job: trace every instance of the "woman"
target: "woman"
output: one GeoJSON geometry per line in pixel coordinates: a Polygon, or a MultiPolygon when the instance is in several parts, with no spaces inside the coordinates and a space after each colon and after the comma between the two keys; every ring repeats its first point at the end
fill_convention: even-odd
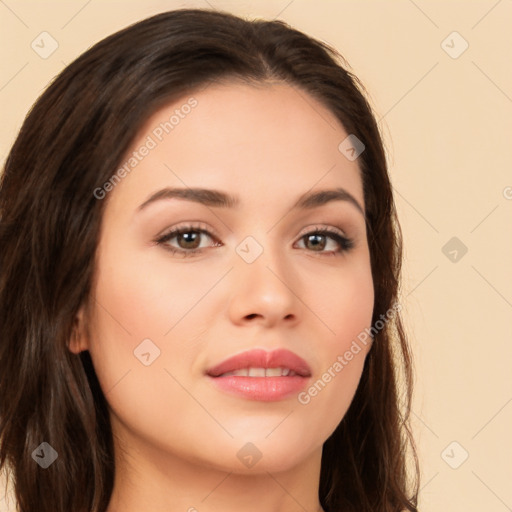
{"type": "Polygon", "coordinates": [[[0,322],[0,466],[11,469],[20,511],[233,511],[417,511],[418,468],[407,421],[411,396],[411,360],[397,300],[401,258],[401,241],[382,143],[374,118],[357,79],[342,67],[338,52],[278,21],[246,21],[224,12],[186,9],[156,15],[102,40],[65,68],[33,106],[6,161],[0,189],[1,235],[0,322]],[[410,490],[406,468],[408,447],[415,466],[414,488],[410,490]],[[404,410],[400,409],[398,373],[405,376],[404,410]]]}

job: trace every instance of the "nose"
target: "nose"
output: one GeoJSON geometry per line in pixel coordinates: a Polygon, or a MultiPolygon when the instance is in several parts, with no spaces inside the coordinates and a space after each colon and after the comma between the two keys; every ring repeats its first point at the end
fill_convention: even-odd
{"type": "Polygon", "coordinates": [[[229,315],[232,322],[238,325],[244,325],[257,323],[265,327],[272,327],[281,324],[291,326],[298,323],[301,307],[299,281],[293,275],[293,269],[286,265],[282,257],[272,256],[268,250],[264,250],[262,254],[252,263],[248,263],[241,258],[236,262],[232,277],[234,285],[229,306],[229,315]]]}

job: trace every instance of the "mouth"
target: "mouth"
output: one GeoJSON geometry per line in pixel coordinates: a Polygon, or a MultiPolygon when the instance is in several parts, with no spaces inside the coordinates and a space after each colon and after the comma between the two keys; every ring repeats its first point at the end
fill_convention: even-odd
{"type": "Polygon", "coordinates": [[[291,351],[282,349],[269,352],[262,350],[250,350],[234,356],[207,370],[206,375],[218,390],[250,400],[267,401],[275,401],[284,399],[298,392],[305,387],[311,374],[311,369],[307,362],[291,351]]]}

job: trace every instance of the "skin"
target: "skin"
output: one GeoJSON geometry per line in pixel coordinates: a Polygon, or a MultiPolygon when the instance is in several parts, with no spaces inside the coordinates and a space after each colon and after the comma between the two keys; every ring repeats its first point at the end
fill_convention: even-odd
{"type": "MultiPolygon", "coordinates": [[[[157,111],[142,128],[127,156],[144,144],[150,134],[192,96],[199,102],[109,193],[97,253],[95,277],[90,305],[78,313],[79,336],[69,347],[75,353],[88,349],[109,407],[115,441],[116,473],[114,489],[108,512],[154,511],[229,512],[234,510],[275,512],[320,511],[318,492],[322,446],[344,416],[355,393],[370,345],[365,346],[308,404],[301,404],[295,395],[272,403],[252,400],[220,392],[204,375],[206,369],[233,355],[252,348],[287,348],[306,360],[312,369],[311,385],[348,350],[359,333],[371,325],[374,290],[363,214],[349,201],[333,201],[312,210],[291,210],[296,200],[305,192],[342,187],[364,208],[363,188],[357,161],[349,161],[337,148],[348,135],[332,113],[309,95],[285,84],[250,85],[231,82],[214,84],[157,111]],[[152,193],[166,187],[205,187],[238,195],[241,204],[235,209],[212,207],[181,199],[162,199],[136,211],[152,193]],[[191,222],[212,233],[200,235],[200,253],[185,258],[153,242],[159,235],[191,222]],[[354,241],[352,250],[345,251],[329,236],[320,239],[320,248],[303,236],[320,227],[337,230],[354,241]],[[134,356],[134,350],[147,337],[160,349],[160,355],[147,367],[134,356]],[[244,260],[235,249],[250,235],[264,250],[251,264],[244,260]],[[248,442],[256,446],[262,456],[256,464],[247,468],[236,455],[248,442]]],[[[175,237],[166,244],[189,251],[186,239],[175,237]]]]}

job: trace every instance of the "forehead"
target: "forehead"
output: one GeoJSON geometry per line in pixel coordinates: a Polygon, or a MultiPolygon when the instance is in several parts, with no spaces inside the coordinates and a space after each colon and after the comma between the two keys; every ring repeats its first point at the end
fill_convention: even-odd
{"type": "Polygon", "coordinates": [[[112,199],[114,203],[121,199],[135,201],[163,186],[204,187],[229,190],[241,197],[243,202],[270,200],[273,191],[282,198],[288,195],[297,196],[313,188],[343,186],[364,205],[359,166],[356,161],[349,160],[337,147],[349,135],[331,111],[310,95],[294,86],[282,83],[269,83],[253,85],[242,83],[216,83],[179,99],[161,108],[146,121],[120,165],[129,171],[116,187],[112,199]]]}

